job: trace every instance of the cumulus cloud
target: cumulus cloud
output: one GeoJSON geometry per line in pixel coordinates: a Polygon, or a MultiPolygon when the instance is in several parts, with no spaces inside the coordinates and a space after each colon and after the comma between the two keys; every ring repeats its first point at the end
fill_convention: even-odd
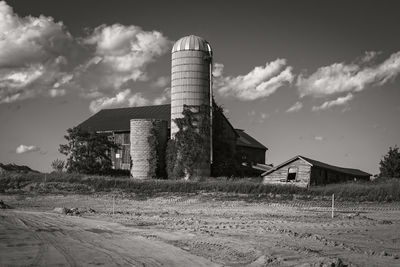
{"type": "Polygon", "coordinates": [[[158,97],[153,100],[153,104],[156,105],[160,105],[165,104],[170,101],[171,96],[171,92],[170,87],[166,88],[165,88],[162,94],[158,97]]]}
{"type": "MultiPolygon", "coordinates": [[[[172,42],[159,31],[146,31],[137,26],[116,24],[112,25],[101,25],[82,37],[78,38],[71,35],[61,21],[57,22],[51,17],[42,15],[38,17],[31,16],[19,17],[6,2],[0,0],[0,103],[9,103],[41,95],[53,97],[63,96],[71,90],[76,88],[83,96],[94,97],[106,97],[111,98],[124,88],[131,87],[125,85],[128,81],[148,80],[147,66],[169,50],[172,42]]],[[[165,79],[159,79],[157,85],[165,84],[165,79]]]]}
{"type": "Polygon", "coordinates": [[[98,99],[94,100],[90,103],[90,107],[89,107],[92,112],[97,112],[102,109],[109,108],[125,107],[130,106],[128,107],[137,106],[141,106],[149,104],[149,100],[143,97],[141,93],[132,93],[130,89],[126,89],[126,90],[120,92],[115,95],[116,96],[111,97],[105,96],[98,99]]]}
{"type": "Polygon", "coordinates": [[[16,152],[17,154],[21,154],[33,152],[37,152],[40,151],[40,148],[36,146],[33,145],[29,146],[21,144],[22,145],[20,145],[16,148],[16,152]]]}
{"type": "Polygon", "coordinates": [[[162,88],[163,88],[167,86],[168,84],[169,86],[170,81],[170,77],[168,76],[162,76],[158,78],[151,84],[155,87],[162,88]]]}
{"type": "Polygon", "coordinates": [[[215,63],[213,67],[213,71],[212,73],[214,77],[218,77],[222,76],[223,71],[224,67],[224,65],[220,63],[215,63]]]}
{"type": "MultiPolygon", "coordinates": [[[[335,63],[329,66],[325,66],[320,68],[315,72],[309,76],[299,75],[296,83],[301,97],[309,95],[315,97],[325,97],[331,95],[349,92],[358,92],[363,90],[370,85],[383,85],[397,76],[400,72],[400,52],[396,52],[383,62],[372,66],[366,66],[362,64],[350,63],[352,64],[339,63],[335,63]]],[[[369,61],[376,56],[376,52],[367,52],[363,60],[364,62],[369,61]]]]}
{"type": "Polygon", "coordinates": [[[314,136],[314,139],[317,141],[322,141],[325,139],[321,136],[314,136]]]}
{"type": "Polygon", "coordinates": [[[72,37],[65,29],[61,22],[55,22],[53,18],[43,16],[35,17],[29,16],[20,18],[6,2],[0,0],[0,103],[8,103],[32,97],[45,91],[49,85],[57,82],[62,77],[65,66],[67,62],[66,58],[74,46],[72,37]]]}
{"type": "Polygon", "coordinates": [[[292,67],[286,65],[286,59],[278,59],[269,63],[264,66],[260,66],[256,67],[246,75],[240,75],[235,77],[223,75],[223,65],[219,64],[214,70],[214,86],[221,96],[234,96],[239,99],[248,101],[267,97],[275,92],[279,88],[292,82],[294,77],[292,73],[292,67]]]}
{"type": "Polygon", "coordinates": [[[350,101],[354,98],[353,94],[349,93],[345,96],[339,97],[336,99],[331,101],[327,101],[322,104],[323,105],[318,106],[314,106],[312,109],[312,111],[325,110],[331,108],[335,106],[339,106],[344,105],[350,101]]]}
{"type": "Polygon", "coordinates": [[[291,112],[296,112],[300,110],[301,108],[302,110],[303,104],[301,102],[297,101],[296,103],[289,108],[286,112],[290,113],[291,112]]]}
{"type": "Polygon", "coordinates": [[[169,50],[171,43],[163,34],[157,31],[143,31],[140,27],[132,25],[128,26],[119,24],[115,24],[110,26],[102,25],[94,29],[92,33],[83,40],[83,43],[94,49],[93,57],[81,66],[82,71],[79,72],[79,78],[85,86],[86,90],[95,91],[109,91],[111,87],[114,89],[119,88],[128,81],[147,80],[146,71],[146,67],[158,57],[164,54],[169,50]],[[98,83],[93,81],[98,79],[98,83]]]}

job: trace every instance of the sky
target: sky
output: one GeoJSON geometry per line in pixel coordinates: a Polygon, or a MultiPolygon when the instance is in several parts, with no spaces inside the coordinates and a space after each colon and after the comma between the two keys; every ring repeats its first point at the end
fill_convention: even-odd
{"type": "Polygon", "coordinates": [[[77,125],[101,109],[169,103],[171,52],[172,45],[181,37],[192,34],[203,37],[211,44],[213,51],[214,96],[235,128],[243,129],[269,148],[265,161],[276,165],[296,155],[302,155],[334,165],[356,168],[375,174],[379,173],[379,161],[391,146],[400,145],[400,17],[398,13],[400,1],[270,1],[107,1],[91,0],[79,1],[9,0],[0,2],[0,162],[22,164],[40,171],[51,171],[51,161],[65,158],[58,151],[59,144],[65,143],[66,130],[77,125]]]}

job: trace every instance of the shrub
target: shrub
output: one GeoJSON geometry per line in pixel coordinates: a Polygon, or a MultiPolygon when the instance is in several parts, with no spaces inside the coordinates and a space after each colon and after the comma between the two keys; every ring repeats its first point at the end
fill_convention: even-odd
{"type": "Polygon", "coordinates": [[[390,147],[388,152],[383,158],[380,162],[380,177],[387,177],[400,178],[400,153],[399,149],[396,145],[395,147],[390,147]]]}

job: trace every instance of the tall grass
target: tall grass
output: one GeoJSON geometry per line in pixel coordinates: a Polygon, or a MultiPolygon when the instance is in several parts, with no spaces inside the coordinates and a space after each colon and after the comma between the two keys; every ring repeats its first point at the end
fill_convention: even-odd
{"type": "Polygon", "coordinates": [[[290,196],[297,195],[306,197],[327,196],[334,194],[339,199],[355,201],[400,201],[400,179],[386,179],[376,182],[355,182],[313,187],[308,189],[297,187],[290,185],[279,185],[261,184],[259,178],[245,179],[209,178],[204,181],[161,180],[132,180],[127,177],[95,176],[76,174],[57,173],[47,174],[38,174],[34,173],[26,174],[19,174],[4,174],[0,175],[0,192],[17,192],[33,184],[41,184],[51,183],[52,187],[46,186],[42,186],[42,188],[65,188],[65,184],[70,184],[76,186],[70,188],[80,188],[79,192],[83,192],[85,188],[90,192],[105,192],[117,189],[130,193],[149,195],[166,192],[179,193],[201,193],[199,192],[246,194],[252,196],[274,196],[278,195],[285,196],[290,196]],[[64,186],[54,186],[58,183],[62,183],[64,186]]]}

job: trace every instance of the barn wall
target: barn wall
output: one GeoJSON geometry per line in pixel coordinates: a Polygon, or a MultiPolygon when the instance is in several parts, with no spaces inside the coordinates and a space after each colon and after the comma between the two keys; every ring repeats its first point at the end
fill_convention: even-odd
{"type": "Polygon", "coordinates": [[[292,184],[303,187],[307,187],[309,183],[311,172],[311,166],[306,162],[300,159],[294,161],[264,176],[263,183],[266,184],[292,184]],[[293,167],[298,169],[297,170],[296,180],[292,182],[287,182],[288,170],[293,167]]]}
{"type": "Polygon", "coordinates": [[[235,154],[236,148],[236,133],[234,129],[232,128],[227,119],[221,112],[217,111],[212,113],[213,119],[213,146],[217,141],[218,140],[223,139],[224,142],[228,144],[232,153],[235,154]],[[221,125],[219,126],[214,126],[216,125],[221,125]],[[218,131],[223,131],[221,132],[218,131]]]}
{"type": "Polygon", "coordinates": [[[130,133],[128,132],[124,132],[122,133],[113,133],[112,137],[115,143],[119,145],[120,145],[120,149],[119,149],[115,151],[111,151],[111,158],[114,170],[115,169],[131,170],[130,169],[131,162],[130,157],[130,133]],[[119,155],[118,157],[116,156],[119,155]]]}
{"type": "Polygon", "coordinates": [[[240,156],[243,163],[252,162],[250,163],[254,164],[258,163],[265,164],[265,157],[266,149],[254,148],[242,146],[237,146],[237,151],[240,156]]]}

